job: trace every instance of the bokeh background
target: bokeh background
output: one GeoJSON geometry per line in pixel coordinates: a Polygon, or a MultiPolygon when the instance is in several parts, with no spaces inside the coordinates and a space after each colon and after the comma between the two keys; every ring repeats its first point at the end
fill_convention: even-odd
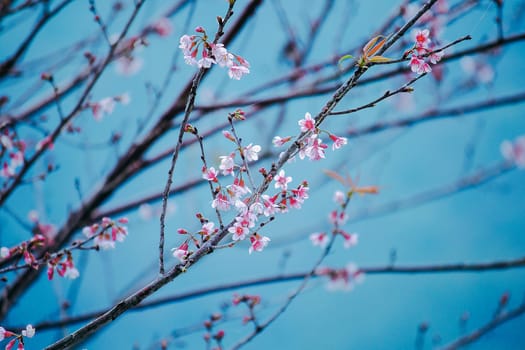
{"type": "MultiPolygon", "coordinates": [[[[338,240],[322,266],[341,267],[351,261],[360,266],[386,266],[395,258],[395,265],[436,265],[455,262],[479,262],[518,258],[525,252],[525,186],[523,171],[513,168],[493,174],[480,185],[454,189],[462,180],[485,175],[504,161],[499,149],[501,142],[525,134],[524,104],[517,103],[350,138],[349,144],[320,162],[298,161],[285,166],[295,185],[304,179],[310,181],[311,195],[301,210],[281,215],[261,232],[273,239],[265,252],[249,255],[247,242],[212,254],[154,295],[152,299],[225,283],[310,269],[322,251],[307,239],[312,232],[329,231],[328,213],[337,207],[332,200],[333,192],[345,188],[322,172],[323,168],[350,175],[360,185],[379,185],[380,195],[356,197],[350,202],[347,231],[359,233],[359,245],[346,250],[338,240]]],[[[335,85],[350,77],[334,64],[342,54],[360,55],[359,48],[376,34],[389,34],[406,21],[410,8],[419,6],[419,1],[264,1],[228,48],[251,63],[251,73],[239,81],[229,80],[225,70],[215,66],[200,85],[196,103],[198,107],[240,100],[249,118],[237,127],[245,143],[253,143],[274,154],[253,168],[268,167],[279,152],[271,144],[272,136],[298,134],[297,122],[307,111],[315,115],[334,92],[316,93],[264,106],[245,103],[335,85]],[[256,88],[294,71],[290,41],[300,53],[312,40],[311,49],[300,59],[305,67],[325,61],[331,64],[299,79],[255,92],[256,88]],[[313,40],[310,31],[313,20],[323,21],[313,40]],[[395,19],[386,33],[376,33],[392,15],[395,19]],[[401,4],[406,7],[405,16],[398,15],[401,4]],[[321,82],[335,73],[339,77],[321,82]]],[[[246,349],[415,349],[418,327],[425,322],[428,326],[422,349],[443,345],[491,320],[503,293],[510,293],[509,309],[522,303],[525,293],[523,269],[490,272],[368,276],[350,292],[326,290],[324,279],[315,279],[274,324],[248,344],[246,349]]],[[[134,50],[131,56],[140,69],[123,75],[116,61],[110,65],[91,93],[91,102],[126,93],[132,98],[128,105],[117,104],[113,113],[97,122],[88,108],[75,117],[74,124],[82,129],[82,133],[61,136],[51,151],[33,167],[32,174],[39,174],[52,162],[60,167],[43,181],[32,181],[19,188],[0,211],[0,246],[11,246],[29,238],[31,233],[14,218],[27,222],[27,213],[37,209],[41,221],[60,227],[81,198],[93,192],[120,156],[133,142],[142,137],[174,100],[197,69],[185,65],[177,41],[199,25],[214,33],[217,16],[226,13],[226,1],[189,1],[169,18],[172,29],[168,36],[147,35],[147,46],[134,50]],[[121,138],[117,145],[109,142],[117,132],[121,138]],[[164,91],[158,102],[154,93],[164,91]]],[[[156,214],[161,202],[156,200],[116,215],[130,218],[128,239],[111,251],[74,253],[81,274],[77,280],[47,279],[44,273],[2,323],[5,328],[74,316],[108,307],[157,276],[159,222],[156,214]]],[[[442,76],[428,75],[414,84],[414,93],[395,96],[370,109],[328,119],[323,128],[339,135],[380,122],[415,116],[431,111],[465,106],[523,92],[525,45],[519,41],[492,50],[467,56],[434,67],[442,76]]],[[[261,295],[262,303],[256,313],[263,320],[275,311],[300,282],[295,281],[224,292],[126,314],[96,334],[79,348],[95,349],[158,349],[160,340],[168,340],[168,348],[205,349],[203,322],[214,312],[223,312],[226,348],[251,331],[251,325],[241,324],[247,309],[231,306],[233,292],[261,295]]],[[[101,58],[109,51],[86,1],[73,1],[40,32],[18,67],[23,75],[0,82],[1,94],[11,98],[2,111],[16,116],[53,91],[39,77],[43,71],[51,72],[60,87],[85,68],[85,50],[101,58]],[[88,43],[71,48],[88,37],[88,43]]],[[[496,1],[438,1],[443,12],[431,25],[442,30],[431,33],[442,45],[468,34],[473,38],[446,51],[448,55],[498,39],[496,1]]],[[[213,219],[209,190],[204,182],[170,198],[170,213],[167,223],[167,248],[177,247],[182,241],[175,229],[198,230],[197,211],[213,219]]],[[[164,159],[126,182],[101,208],[101,212],[162,191],[170,162],[164,159]]],[[[18,47],[40,14],[39,6],[1,20],[0,56],[3,61],[18,47]]],[[[471,345],[471,349],[521,349],[525,347],[525,318],[521,317],[503,325],[471,345]]],[[[407,72],[355,88],[339,103],[338,110],[360,106],[405,83],[416,74],[407,72]]],[[[174,187],[200,178],[201,161],[197,143],[184,149],[176,169],[174,187]]],[[[35,143],[58,122],[55,106],[51,105],[32,119],[39,125],[21,124],[16,132],[35,143]],[[47,121],[38,121],[45,114],[47,121]]],[[[163,18],[176,1],[147,1],[130,31],[131,35],[163,18]]],[[[523,34],[525,2],[512,0],[503,4],[503,35],[523,34]]],[[[232,144],[219,133],[204,138],[209,163],[218,167],[219,157],[233,151],[232,144]]],[[[40,332],[25,343],[28,349],[40,349],[80,326],[76,324],[40,332]]],[[[235,106],[206,112],[194,124],[203,133],[225,122],[235,106]]],[[[133,7],[133,1],[122,1],[123,8],[108,24],[108,34],[119,34],[133,7]]],[[[151,158],[175,144],[178,128],[174,127],[145,154],[151,158]]],[[[410,46],[410,35],[385,54],[396,59],[410,46]]],[[[106,22],[111,17],[113,2],[97,1],[97,11],[106,22]]],[[[401,64],[372,67],[364,78],[407,65],[401,64]]],[[[62,100],[63,109],[70,110],[80,95],[80,88],[62,100]]],[[[235,20],[249,1],[237,1],[235,20]]],[[[169,267],[177,262],[168,254],[169,267]]]]}

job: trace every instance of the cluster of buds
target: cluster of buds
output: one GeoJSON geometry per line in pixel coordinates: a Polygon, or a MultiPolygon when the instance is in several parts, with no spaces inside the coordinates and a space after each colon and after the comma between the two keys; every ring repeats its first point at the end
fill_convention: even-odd
{"type": "Polygon", "coordinates": [[[430,63],[435,64],[439,62],[444,54],[443,51],[435,51],[430,38],[430,33],[428,29],[422,30],[415,30],[413,34],[415,42],[414,47],[404,53],[404,57],[410,56],[409,65],[412,71],[418,74],[428,73],[432,71],[432,69],[427,61],[427,58],[430,63]]]}
{"type": "Polygon", "coordinates": [[[198,33],[194,35],[183,35],[180,39],[180,43],[179,47],[183,52],[185,61],[188,65],[197,66],[200,68],[210,68],[213,64],[217,64],[221,67],[226,67],[228,70],[228,74],[231,79],[240,80],[242,76],[249,73],[250,63],[243,58],[228,51],[223,44],[210,42],[205,30],[203,27],[199,26],[194,30],[198,33]]]}
{"type": "Polygon", "coordinates": [[[52,281],[54,274],[55,269],[60,277],[64,277],[70,279],[76,279],[79,275],[79,271],[75,266],[71,252],[67,251],[63,253],[58,254],[54,257],[48,259],[47,264],[48,267],[47,272],[48,279],[52,281]]]}
{"type": "Polygon", "coordinates": [[[16,343],[18,342],[17,350],[25,350],[24,338],[30,338],[34,337],[36,331],[30,323],[25,329],[21,331],[21,334],[19,334],[9,331],[4,328],[0,326],[0,341],[13,337],[5,346],[5,350],[9,350],[13,349],[16,343]]]}
{"type": "Polygon", "coordinates": [[[240,304],[244,304],[250,309],[250,314],[243,317],[243,324],[247,324],[248,322],[252,322],[256,323],[255,317],[254,308],[261,303],[261,297],[257,295],[251,295],[245,294],[241,296],[236,294],[234,294],[232,302],[233,305],[236,306],[240,304]]]}
{"type": "Polygon", "coordinates": [[[92,225],[84,227],[83,234],[89,239],[93,238],[95,245],[104,250],[115,248],[115,241],[123,242],[128,233],[127,227],[123,225],[128,223],[128,218],[121,218],[116,221],[106,217],[104,217],[100,224],[96,223],[92,225]]]}
{"type": "Polygon", "coordinates": [[[222,319],[222,315],[218,313],[213,313],[215,314],[210,315],[209,319],[204,322],[204,326],[206,330],[206,332],[203,337],[206,342],[209,346],[212,339],[217,342],[218,347],[215,349],[221,349],[221,342],[225,335],[225,334],[224,330],[219,330],[213,334],[212,334],[214,324],[216,323],[222,319]]]}
{"type": "Polygon", "coordinates": [[[23,242],[16,246],[11,248],[5,247],[0,248],[0,258],[5,259],[14,256],[18,256],[19,254],[23,258],[26,265],[38,270],[39,264],[37,259],[34,255],[34,250],[39,247],[45,246],[48,241],[46,237],[40,234],[37,234],[29,240],[23,242]]]}

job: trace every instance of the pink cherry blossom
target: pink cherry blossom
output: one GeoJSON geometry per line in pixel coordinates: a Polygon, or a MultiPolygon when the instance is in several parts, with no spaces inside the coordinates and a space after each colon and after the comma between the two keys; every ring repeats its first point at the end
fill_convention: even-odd
{"type": "Polygon", "coordinates": [[[218,178],[217,177],[218,173],[213,166],[209,168],[203,167],[202,172],[203,172],[202,177],[205,180],[217,183],[218,182],[218,178]]]}
{"type": "Polygon", "coordinates": [[[274,215],[277,211],[279,207],[276,203],[276,201],[278,197],[278,195],[271,197],[267,195],[262,195],[261,197],[263,201],[264,210],[263,211],[263,215],[267,217],[274,215]]]}
{"type": "Polygon", "coordinates": [[[276,189],[280,188],[281,190],[286,191],[287,189],[287,184],[291,182],[292,181],[292,177],[287,177],[285,176],[285,172],[284,170],[280,170],[279,174],[274,177],[275,184],[274,185],[276,189]]]}
{"type": "Polygon", "coordinates": [[[443,50],[438,52],[432,52],[434,53],[430,54],[429,59],[432,64],[436,64],[440,61],[444,54],[443,50]]]}
{"type": "Polygon", "coordinates": [[[413,32],[415,43],[416,41],[416,46],[425,48],[429,45],[431,40],[430,41],[429,34],[430,34],[428,29],[423,29],[425,30],[416,30],[413,32]]]}
{"type": "Polygon", "coordinates": [[[239,178],[235,178],[233,184],[227,186],[228,192],[232,198],[238,199],[252,192],[251,191],[248,187],[245,186],[245,181],[239,178]]]}
{"type": "Polygon", "coordinates": [[[208,52],[206,48],[203,48],[202,53],[202,58],[197,61],[197,66],[200,68],[209,68],[212,66],[211,65],[216,63],[214,59],[210,57],[209,58],[208,52]]]}
{"type": "Polygon", "coordinates": [[[503,141],[500,147],[502,155],[509,161],[514,162],[518,168],[525,168],[525,136],[520,136],[513,142],[507,140],[503,141]]]}
{"type": "Polygon", "coordinates": [[[182,263],[184,264],[186,262],[189,255],[188,247],[189,248],[187,241],[182,244],[177,248],[172,248],[172,255],[182,263]]]}
{"type": "Polygon", "coordinates": [[[336,209],[329,214],[329,221],[332,225],[337,226],[341,226],[345,224],[348,218],[348,217],[344,211],[338,212],[336,209]]]}
{"type": "Polygon", "coordinates": [[[208,237],[212,235],[218,231],[216,230],[218,229],[214,228],[214,223],[212,222],[207,222],[203,224],[201,230],[198,232],[204,237],[208,237]]]}
{"type": "Polygon", "coordinates": [[[258,154],[261,150],[261,146],[257,145],[253,145],[251,142],[249,145],[244,148],[244,154],[246,158],[247,161],[249,162],[258,160],[258,154]]]}
{"type": "Polygon", "coordinates": [[[232,153],[228,156],[221,156],[219,157],[221,161],[220,164],[219,168],[222,172],[223,175],[234,175],[234,171],[235,165],[234,159],[235,153],[232,153]]]}
{"type": "Polygon", "coordinates": [[[337,191],[334,193],[333,200],[334,202],[338,204],[343,205],[346,199],[346,195],[341,191],[337,191]]]}
{"type": "Polygon", "coordinates": [[[229,67],[233,65],[233,61],[234,57],[233,54],[229,53],[225,47],[224,46],[224,45],[219,43],[219,44],[212,45],[212,53],[215,58],[216,61],[219,66],[224,67],[229,67]]]}
{"type": "Polygon", "coordinates": [[[10,178],[14,176],[15,174],[15,172],[13,168],[6,162],[4,162],[1,170],[0,171],[0,176],[6,178],[10,178]]]}
{"type": "Polygon", "coordinates": [[[184,52],[182,53],[186,56],[191,55],[191,50],[193,49],[194,45],[194,38],[195,37],[184,34],[186,35],[181,36],[179,40],[179,48],[184,52]]]}
{"type": "Polygon", "coordinates": [[[283,138],[279,136],[275,136],[272,141],[272,142],[275,147],[279,147],[284,145],[286,143],[291,140],[291,138],[290,136],[284,137],[283,138]]]}
{"type": "Polygon", "coordinates": [[[307,183],[305,182],[302,184],[297,188],[296,189],[292,189],[292,193],[294,197],[299,203],[303,203],[305,199],[308,199],[309,197],[308,192],[309,188],[307,183]]]}
{"type": "Polygon", "coordinates": [[[138,57],[134,57],[129,55],[127,56],[125,55],[120,57],[116,60],[116,64],[115,69],[117,73],[123,76],[132,76],[139,72],[143,66],[144,63],[142,59],[138,57]]]}
{"type": "Polygon", "coordinates": [[[332,150],[340,149],[343,146],[347,144],[347,139],[343,137],[339,137],[335,135],[331,134],[329,136],[330,138],[333,142],[332,146],[332,150]]]}
{"type": "Polygon", "coordinates": [[[316,133],[309,138],[309,143],[306,147],[304,151],[305,155],[311,160],[316,161],[325,158],[325,150],[328,146],[322,143],[322,141],[318,136],[316,133]]]}
{"type": "Polygon", "coordinates": [[[315,120],[314,120],[309,112],[306,112],[305,115],[304,119],[299,120],[298,124],[300,127],[301,132],[314,131],[315,129],[315,120]]]}
{"type": "Polygon", "coordinates": [[[92,104],[91,105],[92,112],[95,119],[95,120],[100,121],[105,115],[109,115],[112,114],[115,106],[115,102],[113,97],[108,97],[92,104]]]}
{"type": "Polygon", "coordinates": [[[270,241],[269,237],[259,235],[259,234],[256,233],[250,237],[251,245],[249,249],[249,253],[250,255],[253,251],[257,251],[259,252],[263,250],[267,245],[270,241]]]}
{"type": "Polygon", "coordinates": [[[173,27],[169,19],[165,17],[158,19],[155,23],[154,23],[152,27],[155,32],[161,37],[165,37],[170,35],[173,29],[173,27]]]}
{"type": "Polygon", "coordinates": [[[344,240],[343,246],[347,249],[353,246],[357,245],[358,241],[358,236],[356,233],[352,233],[352,234],[342,231],[340,231],[340,234],[343,236],[344,240]]]}
{"type": "Polygon", "coordinates": [[[46,148],[50,150],[53,150],[54,146],[51,136],[46,136],[45,138],[39,141],[36,145],[36,150],[39,151],[42,149],[46,148]]]}
{"type": "Polygon", "coordinates": [[[240,65],[233,65],[229,67],[228,74],[231,80],[232,79],[239,80],[243,77],[242,76],[250,73],[250,71],[247,67],[240,65]]]}
{"type": "Polygon", "coordinates": [[[329,238],[327,234],[322,232],[320,233],[312,233],[309,237],[310,240],[314,246],[320,246],[321,248],[325,248],[329,242],[329,238]]]}
{"type": "Polygon", "coordinates": [[[225,194],[221,193],[218,193],[214,200],[212,202],[212,208],[215,208],[221,211],[226,211],[230,209],[231,204],[228,198],[225,194]]]}
{"type": "Polygon", "coordinates": [[[249,229],[238,222],[237,222],[229,228],[228,229],[229,232],[233,234],[232,236],[232,240],[236,241],[240,240],[244,240],[249,232],[249,229]]]}

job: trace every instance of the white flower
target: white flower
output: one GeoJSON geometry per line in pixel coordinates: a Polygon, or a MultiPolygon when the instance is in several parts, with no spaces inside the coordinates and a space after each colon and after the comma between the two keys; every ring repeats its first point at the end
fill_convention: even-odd
{"type": "Polygon", "coordinates": [[[233,66],[229,67],[228,74],[231,79],[240,80],[243,75],[250,73],[250,71],[247,67],[239,65],[231,65],[233,66]]]}
{"type": "Polygon", "coordinates": [[[258,160],[258,154],[261,150],[261,146],[257,145],[252,145],[252,143],[249,144],[249,145],[245,147],[244,153],[246,158],[248,162],[258,160]]]}
{"type": "Polygon", "coordinates": [[[30,323],[29,325],[27,325],[25,330],[22,330],[22,334],[24,337],[31,338],[34,336],[36,331],[30,323]]]}

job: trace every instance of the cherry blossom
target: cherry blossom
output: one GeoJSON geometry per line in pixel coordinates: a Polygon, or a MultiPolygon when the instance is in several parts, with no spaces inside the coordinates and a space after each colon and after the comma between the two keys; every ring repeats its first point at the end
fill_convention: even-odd
{"type": "Polygon", "coordinates": [[[309,142],[304,151],[304,153],[309,159],[314,161],[319,160],[325,158],[325,150],[328,146],[322,143],[322,141],[318,136],[316,133],[309,138],[309,142]]]}
{"type": "Polygon", "coordinates": [[[269,237],[259,235],[259,234],[256,233],[250,237],[251,245],[249,249],[249,253],[250,255],[253,251],[257,251],[259,252],[263,250],[267,245],[270,241],[269,237]]]}
{"type": "Polygon", "coordinates": [[[51,136],[46,136],[46,137],[38,142],[35,147],[37,151],[41,151],[39,150],[46,148],[50,150],[53,150],[54,146],[51,136]]]}
{"type": "Polygon", "coordinates": [[[208,181],[214,182],[218,182],[218,178],[217,177],[218,173],[213,166],[209,168],[203,167],[202,172],[203,172],[202,177],[204,179],[208,181]]]}
{"type": "Polygon", "coordinates": [[[413,36],[417,47],[420,47],[427,48],[431,41],[429,37],[430,33],[428,29],[423,29],[425,30],[414,30],[413,32],[413,36]]]}
{"type": "Polygon", "coordinates": [[[341,191],[336,191],[333,196],[333,201],[338,204],[343,205],[345,201],[346,197],[346,195],[341,191]]]}
{"type": "Polygon", "coordinates": [[[243,77],[242,76],[247,74],[251,72],[250,71],[247,67],[240,65],[233,65],[229,67],[228,74],[231,79],[239,80],[243,77]]]}
{"type": "Polygon", "coordinates": [[[214,234],[218,231],[215,227],[214,229],[214,223],[212,222],[207,222],[203,224],[199,233],[200,234],[204,237],[208,237],[214,234]]]}
{"type": "Polygon", "coordinates": [[[125,55],[120,57],[116,60],[116,64],[115,69],[117,73],[123,76],[132,76],[139,72],[142,68],[144,63],[142,58],[136,57],[129,55],[125,55]]]}
{"type": "Polygon", "coordinates": [[[235,165],[234,159],[235,153],[232,153],[228,156],[220,156],[219,159],[221,160],[219,168],[222,172],[223,175],[234,175],[234,171],[235,165]]]}
{"type": "Polygon", "coordinates": [[[214,59],[208,55],[208,51],[204,48],[202,51],[202,58],[197,61],[197,66],[200,68],[210,68],[212,64],[214,64],[216,63],[214,59]]]}
{"type": "Polygon", "coordinates": [[[332,150],[340,149],[343,146],[347,144],[347,139],[343,137],[339,137],[335,135],[331,134],[329,136],[330,138],[333,142],[332,146],[332,150]]]}
{"type": "Polygon", "coordinates": [[[332,225],[337,226],[341,226],[345,224],[348,218],[347,214],[344,211],[338,212],[336,209],[329,214],[329,221],[332,225]]]}
{"type": "Polygon", "coordinates": [[[357,245],[358,241],[358,236],[356,233],[352,233],[352,234],[342,231],[340,231],[340,234],[343,236],[344,240],[343,246],[347,249],[356,245],[357,245]]]}
{"type": "Polygon", "coordinates": [[[212,208],[215,208],[222,211],[226,211],[230,209],[231,204],[228,198],[225,194],[221,193],[218,193],[214,200],[212,202],[212,208]]]}
{"type": "Polygon", "coordinates": [[[284,191],[288,190],[287,189],[287,184],[291,182],[292,181],[292,177],[286,177],[285,175],[285,171],[281,169],[279,173],[274,177],[275,183],[274,185],[276,189],[279,188],[284,191]]]}
{"type": "Polygon", "coordinates": [[[31,338],[35,335],[35,330],[31,324],[29,324],[25,327],[27,328],[21,332],[24,337],[31,338]]]}
{"type": "Polygon", "coordinates": [[[515,163],[517,167],[521,168],[525,168],[525,136],[520,136],[513,142],[507,140],[503,141],[500,147],[501,152],[505,159],[515,163]]]}
{"type": "Polygon", "coordinates": [[[286,143],[291,140],[291,137],[289,136],[285,137],[275,136],[272,140],[272,142],[275,147],[279,147],[284,145],[286,143]]]}
{"type": "Polygon", "coordinates": [[[233,61],[234,57],[233,54],[229,53],[225,47],[224,46],[224,45],[219,43],[219,44],[212,45],[212,53],[215,58],[217,64],[222,67],[229,67],[233,65],[233,61]]]}
{"type": "Polygon", "coordinates": [[[314,131],[315,131],[315,120],[314,120],[309,112],[306,112],[305,115],[304,119],[299,120],[298,124],[299,124],[301,132],[314,131]]]}
{"type": "Polygon", "coordinates": [[[98,102],[92,103],[91,106],[92,112],[95,119],[95,120],[100,121],[105,115],[109,115],[113,113],[115,105],[115,101],[114,98],[110,97],[105,97],[107,98],[104,98],[98,102]]]}
{"type": "Polygon", "coordinates": [[[0,176],[6,178],[10,178],[14,176],[15,174],[15,172],[13,168],[6,162],[4,162],[1,170],[0,171],[0,176]]]}
{"type": "Polygon", "coordinates": [[[238,222],[236,222],[236,223],[229,228],[228,227],[228,232],[232,233],[232,240],[236,241],[240,240],[244,240],[249,232],[249,229],[238,222]]]}
{"type": "Polygon", "coordinates": [[[239,178],[235,178],[233,184],[227,186],[228,192],[228,193],[232,198],[239,199],[239,198],[248,194],[252,192],[251,191],[247,186],[246,188],[244,180],[239,178]]]}
{"type": "Polygon", "coordinates": [[[173,29],[173,27],[171,23],[168,18],[164,17],[162,17],[154,23],[152,27],[155,32],[160,36],[162,37],[166,37],[170,35],[173,29]]]}
{"type": "Polygon", "coordinates": [[[188,250],[189,247],[187,242],[184,242],[182,245],[177,248],[172,248],[172,255],[176,258],[182,263],[184,264],[186,262],[189,255],[190,254],[188,250]]]}
{"type": "Polygon", "coordinates": [[[249,145],[244,148],[244,154],[248,162],[255,161],[259,160],[258,159],[258,154],[261,150],[261,146],[257,145],[253,145],[251,142],[249,145]]]}
{"type": "Polygon", "coordinates": [[[322,232],[318,233],[312,233],[309,237],[310,240],[314,246],[320,246],[321,248],[325,248],[329,242],[329,238],[327,234],[322,232]]]}

